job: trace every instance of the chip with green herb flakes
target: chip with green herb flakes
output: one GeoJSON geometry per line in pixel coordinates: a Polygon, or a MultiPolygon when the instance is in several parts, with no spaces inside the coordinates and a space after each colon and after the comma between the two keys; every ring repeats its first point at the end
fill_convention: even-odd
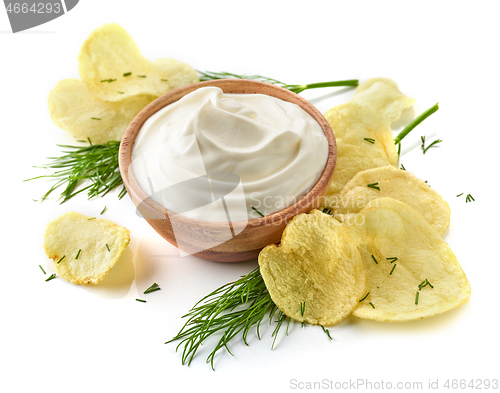
{"type": "Polygon", "coordinates": [[[398,156],[392,132],[389,126],[383,118],[371,108],[353,103],[348,103],[332,107],[325,115],[335,135],[337,146],[337,158],[336,167],[328,193],[330,195],[336,195],[359,171],[390,165],[397,166],[398,156]],[[366,138],[373,140],[374,144],[365,142],[366,138]]]}
{"type": "Polygon", "coordinates": [[[360,172],[346,184],[339,194],[339,200],[335,202],[333,207],[329,205],[330,200],[326,198],[325,207],[333,210],[333,216],[341,222],[345,220],[345,215],[360,212],[363,207],[374,199],[382,197],[391,197],[409,205],[420,213],[436,230],[442,237],[450,223],[451,210],[448,204],[438,192],[410,173],[392,166],[386,166],[360,172]],[[371,187],[366,183],[377,184],[378,189],[371,187]]]}
{"type": "Polygon", "coordinates": [[[155,96],[137,95],[120,102],[107,102],[100,99],[96,96],[80,81],[76,79],[66,79],[58,82],[55,87],[50,93],[48,99],[48,107],[53,122],[79,139],[87,140],[88,137],[94,144],[104,144],[111,140],[120,141],[126,128],[135,116],[147,105],[154,100],[155,96]]]}
{"type": "Polygon", "coordinates": [[[111,102],[120,101],[138,95],[150,95],[156,98],[178,87],[200,81],[194,69],[185,63],[171,59],[162,59],[152,62],[143,56],[133,39],[124,28],[114,22],[97,28],[91,33],[82,46],[78,57],[80,78],[90,91],[102,100],[111,102]]]}
{"type": "Polygon", "coordinates": [[[69,212],[48,223],[44,235],[43,247],[46,255],[54,261],[53,266],[57,274],[73,284],[96,284],[103,280],[115,265],[130,241],[129,231],[108,220],[98,218],[89,221],[90,217],[74,212],[69,212]]]}
{"type": "Polygon", "coordinates": [[[284,314],[298,321],[322,325],[333,325],[348,316],[365,292],[365,275],[360,255],[355,243],[341,224],[332,217],[315,209],[309,214],[301,214],[293,218],[284,230],[280,245],[269,245],[261,251],[258,258],[261,273],[272,300],[284,314]]]}
{"type": "Polygon", "coordinates": [[[367,279],[366,292],[370,292],[369,298],[370,304],[365,300],[354,309],[353,314],[360,318],[382,321],[409,321],[437,315],[455,308],[467,302],[470,295],[469,283],[456,258],[449,246],[419,212],[401,202],[391,198],[378,198],[365,206],[357,215],[353,216],[342,224],[357,244],[362,257],[367,279]],[[379,262],[374,264],[374,258],[379,262]]]}

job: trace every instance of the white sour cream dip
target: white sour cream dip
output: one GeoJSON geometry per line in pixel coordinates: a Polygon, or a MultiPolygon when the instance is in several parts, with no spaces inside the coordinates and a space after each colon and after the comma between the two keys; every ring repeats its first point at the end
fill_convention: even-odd
{"type": "Polygon", "coordinates": [[[188,94],[178,101],[163,108],[149,118],[143,125],[134,143],[132,157],[132,170],[141,188],[157,203],[173,212],[201,220],[214,221],[229,218],[234,221],[260,217],[256,209],[264,215],[269,215],[295,203],[313,187],[325,167],[328,154],[328,142],[319,124],[305,111],[297,105],[270,96],[259,94],[226,94],[218,87],[205,87],[188,94]],[[214,184],[223,184],[227,178],[230,185],[214,188],[214,184]]]}

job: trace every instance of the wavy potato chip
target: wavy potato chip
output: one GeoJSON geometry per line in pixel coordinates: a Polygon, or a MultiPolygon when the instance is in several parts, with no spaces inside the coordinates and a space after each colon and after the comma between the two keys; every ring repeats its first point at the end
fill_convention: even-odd
{"type": "Polygon", "coordinates": [[[66,79],[58,82],[54,89],[50,92],[48,100],[48,107],[53,122],[79,139],[89,139],[96,144],[104,144],[111,140],[120,141],[126,128],[135,116],[147,105],[154,100],[155,96],[134,96],[118,103],[102,101],[89,91],[82,82],[76,79],[66,79]]]}
{"type": "Polygon", "coordinates": [[[360,255],[355,243],[341,225],[332,217],[314,209],[310,214],[300,214],[292,219],[285,229],[279,246],[273,245],[268,246],[261,251],[258,258],[262,276],[273,301],[284,314],[298,321],[303,321],[313,324],[332,325],[346,317],[357,304],[364,291],[365,283],[365,275],[360,255]]]}
{"type": "Polygon", "coordinates": [[[383,118],[370,108],[353,103],[348,103],[331,108],[325,115],[335,135],[337,146],[337,161],[328,195],[338,194],[346,184],[360,171],[390,165],[397,165],[398,156],[392,132],[383,118]]]}
{"type": "Polygon", "coordinates": [[[341,191],[338,198],[326,198],[324,205],[332,210],[335,218],[342,222],[347,214],[357,213],[372,200],[383,197],[390,197],[406,204],[418,211],[435,230],[442,236],[449,226],[451,210],[447,202],[433,189],[427,184],[410,173],[392,166],[386,166],[360,172],[349,181],[341,191]],[[367,186],[369,184],[377,184],[378,190],[367,186]]]}
{"type": "Polygon", "coordinates": [[[102,100],[107,101],[121,101],[136,95],[150,95],[158,97],[180,86],[200,81],[196,72],[190,65],[171,59],[160,59],[153,63],[144,57],[130,35],[119,24],[111,23],[97,28],[91,33],[82,46],[78,57],[80,77],[89,90],[102,100]]]}
{"type": "Polygon", "coordinates": [[[56,273],[68,281],[75,284],[97,284],[104,278],[115,265],[130,241],[129,231],[108,220],[91,217],[74,212],[69,212],[48,223],[44,235],[43,247],[46,255],[54,261],[53,265],[56,273]]]}
{"type": "Polygon", "coordinates": [[[169,58],[159,58],[153,62],[153,66],[157,69],[162,76],[163,79],[167,79],[170,89],[173,90],[190,84],[199,82],[199,77],[195,70],[188,64],[178,60],[169,58]]]}
{"type": "Polygon", "coordinates": [[[403,110],[412,106],[415,101],[414,99],[406,96],[400,91],[396,83],[390,79],[386,78],[372,78],[364,82],[357,87],[356,92],[350,101],[360,105],[370,107],[382,115],[386,122],[389,124],[399,119],[403,110]]]}
{"type": "Polygon", "coordinates": [[[353,315],[361,318],[382,321],[409,321],[437,315],[455,308],[467,302],[470,295],[470,287],[467,279],[450,247],[424,218],[417,211],[403,203],[391,198],[379,198],[369,203],[356,215],[342,224],[347,230],[357,244],[363,260],[367,281],[365,292],[370,294],[353,310],[353,315]]]}

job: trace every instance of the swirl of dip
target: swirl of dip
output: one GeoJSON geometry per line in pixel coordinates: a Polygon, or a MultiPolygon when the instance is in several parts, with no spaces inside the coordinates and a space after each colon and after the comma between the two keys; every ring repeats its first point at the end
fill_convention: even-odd
{"type": "Polygon", "coordinates": [[[171,211],[193,218],[212,221],[225,216],[227,206],[242,206],[246,216],[239,219],[260,217],[255,209],[265,215],[274,213],[296,202],[311,189],[318,179],[326,164],[328,152],[328,142],[320,126],[310,115],[297,105],[270,96],[259,94],[226,94],[218,87],[204,87],[188,94],[178,101],[163,108],[149,118],[143,125],[134,143],[132,157],[132,168],[139,185],[157,203],[171,211]],[[223,203],[199,179],[207,179],[207,175],[221,178],[221,174],[237,174],[235,187],[229,187],[223,203]],[[209,195],[208,201],[203,194],[209,195]]]}

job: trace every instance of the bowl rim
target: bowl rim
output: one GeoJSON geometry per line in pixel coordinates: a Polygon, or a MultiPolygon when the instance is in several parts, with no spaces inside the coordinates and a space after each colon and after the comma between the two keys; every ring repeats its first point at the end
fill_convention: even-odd
{"type": "MultiPolygon", "coordinates": [[[[293,204],[274,213],[261,217],[246,220],[247,226],[258,227],[279,221],[288,220],[300,213],[303,208],[324,194],[322,190],[327,189],[331,181],[337,160],[337,148],[334,134],[328,122],[321,112],[312,104],[304,98],[297,94],[279,86],[259,81],[244,79],[216,79],[218,80],[203,81],[181,87],[157,98],[140,111],[134,118],[125,131],[120,144],[119,153],[119,168],[124,185],[133,201],[140,201],[151,213],[162,218],[167,218],[171,215],[175,215],[176,219],[201,226],[210,226],[227,225],[227,222],[206,221],[187,217],[181,214],[176,213],[160,205],[151,199],[139,185],[132,170],[132,153],[135,140],[145,121],[154,114],[166,106],[172,104],[191,92],[203,87],[212,86],[221,88],[225,93],[234,94],[264,94],[296,104],[308,113],[320,126],[328,142],[328,149],[327,160],[319,177],[311,188],[293,204]],[[224,90],[238,85],[251,87],[248,93],[243,92],[231,93],[224,90]],[[264,91],[257,93],[252,91],[260,89],[264,91]]],[[[241,223],[246,221],[238,221],[233,224],[241,223]]]]}

